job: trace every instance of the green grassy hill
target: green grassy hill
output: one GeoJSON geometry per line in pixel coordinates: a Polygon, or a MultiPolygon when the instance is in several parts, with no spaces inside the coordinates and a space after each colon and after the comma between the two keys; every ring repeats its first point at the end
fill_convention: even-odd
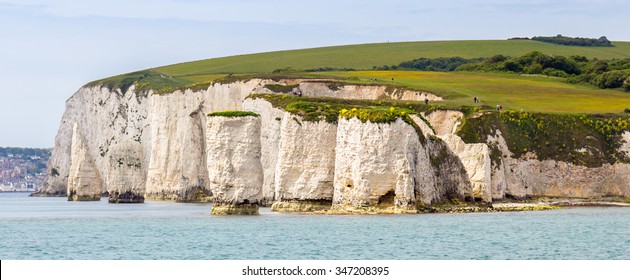
{"type": "Polygon", "coordinates": [[[433,58],[458,56],[467,58],[490,57],[494,55],[519,56],[532,51],[540,51],[547,54],[567,56],[578,55],[601,59],[630,58],[630,42],[612,42],[616,47],[586,47],[568,46],[524,40],[489,40],[485,41],[445,41],[386,43],[339,46],[252,54],[218,58],[184,63],[155,68],[108,78],[90,83],[124,90],[135,83],[137,89],[153,89],[160,93],[167,93],[179,88],[206,89],[208,84],[220,80],[245,79],[258,76],[281,75],[285,76],[330,78],[352,83],[375,83],[401,86],[433,92],[446,98],[443,104],[449,106],[471,105],[472,96],[480,97],[482,105],[491,106],[501,104],[507,109],[559,113],[622,113],[624,109],[630,108],[630,94],[621,90],[603,90],[590,86],[566,84],[563,79],[537,76],[521,76],[514,74],[452,72],[386,71],[370,71],[374,66],[391,65],[421,57],[433,58]],[[301,72],[305,70],[326,67],[341,69],[350,68],[362,71],[318,72],[301,72]],[[272,74],[274,70],[291,68],[295,71],[272,74]]]}
{"type": "Polygon", "coordinates": [[[523,55],[528,52],[537,50],[546,53],[565,56],[576,55],[583,55],[589,58],[608,59],[630,57],[630,42],[614,42],[615,47],[585,47],[567,46],[524,40],[489,40],[487,41],[439,41],[417,42],[384,43],[340,46],[251,54],[204,60],[161,67],[154,70],[173,76],[187,76],[223,73],[267,73],[277,69],[290,67],[294,69],[312,69],[321,67],[344,68],[352,68],[358,70],[368,70],[375,66],[390,65],[421,57],[431,58],[460,56],[466,58],[488,57],[498,54],[513,56],[523,55]]]}

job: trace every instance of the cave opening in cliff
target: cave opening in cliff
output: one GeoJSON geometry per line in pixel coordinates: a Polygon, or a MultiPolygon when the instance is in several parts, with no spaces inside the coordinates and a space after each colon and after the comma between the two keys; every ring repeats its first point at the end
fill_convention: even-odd
{"type": "Polygon", "coordinates": [[[383,206],[393,206],[394,204],[395,194],[394,190],[391,190],[379,197],[378,201],[378,205],[383,206]]]}

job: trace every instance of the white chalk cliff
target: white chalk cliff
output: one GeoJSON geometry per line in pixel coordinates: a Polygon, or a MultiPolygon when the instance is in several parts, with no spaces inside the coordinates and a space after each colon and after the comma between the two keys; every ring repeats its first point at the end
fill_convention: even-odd
{"type": "Polygon", "coordinates": [[[111,203],[135,203],[144,201],[144,197],[146,181],[146,171],[142,147],[140,144],[134,141],[123,141],[110,147],[110,152],[108,153],[107,182],[108,201],[111,203]]]}
{"type": "MultiPolygon", "coordinates": [[[[488,136],[487,143],[465,143],[456,133],[462,124],[462,112],[438,110],[422,116],[415,115],[389,123],[362,122],[357,119],[341,119],[337,122],[309,121],[275,107],[263,98],[245,98],[252,93],[273,93],[265,84],[293,85],[306,96],[355,99],[438,100],[442,98],[429,93],[378,86],[337,84],[327,81],[254,79],[226,84],[214,84],[203,90],[180,90],[166,94],[136,91],[133,86],[126,92],[95,86],[81,88],[68,100],[48,166],[50,172],[39,193],[49,195],[62,195],[74,200],[94,199],[106,192],[111,202],[142,202],[145,198],[189,202],[206,202],[214,199],[217,206],[226,205],[225,212],[239,212],[227,206],[242,205],[273,205],[276,211],[317,211],[331,209],[338,212],[374,212],[409,213],[430,205],[455,200],[474,200],[486,203],[511,197],[630,197],[630,165],[623,163],[605,164],[600,167],[588,167],[550,160],[540,160],[532,152],[515,159],[499,130],[488,136]],[[209,113],[226,110],[256,112],[260,117],[208,117],[209,113]],[[491,159],[490,154],[496,150],[499,154],[491,159]]],[[[630,132],[624,132],[620,151],[630,156],[630,132]]]]}
{"type": "Polygon", "coordinates": [[[460,137],[455,134],[464,116],[462,112],[444,110],[446,111],[436,111],[429,114],[426,118],[432,125],[436,132],[437,136],[446,142],[450,150],[457,155],[462,162],[471,184],[472,190],[472,197],[477,200],[481,200],[485,202],[492,202],[491,177],[491,168],[490,153],[488,145],[484,143],[478,143],[466,144],[460,137]]]}
{"type": "Polygon", "coordinates": [[[339,123],[336,150],[334,196],[333,207],[334,211],[359,211],[364,207],[368,212],[374,207],[389,208],[384,211],[399,212],[416,211],[416,172],[417,154],[420,148],[420,142],[417,134],[413,127],[398,119],[393,123],[363,123],[355,117],[349,120],[341,119],[339,123]]]}
{"type": "Polygon", "coordinates": [[[321,121],[316,122],[306,121],[299,117],[286,112],[281,122],[280,141],[275,172],[275,200],[274,209],[285,208],[288,212],[291,209],[304,210],[306,206],[314,210],[318,206],[328,209],[333,198],[333,185],[335,162],[335,149],[337,125],[321,121]]]}

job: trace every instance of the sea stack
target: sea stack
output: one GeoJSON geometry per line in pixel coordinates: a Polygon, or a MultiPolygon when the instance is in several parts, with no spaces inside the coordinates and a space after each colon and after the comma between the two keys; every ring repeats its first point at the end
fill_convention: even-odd
{"type": "Polygon", "coordinates": [[[89,154],[87,146],[76,122],[73,127],[73,131],[71,151],[71,163],[68,180],[67,193],[68,201],[96,201],[100,200],[102,188],[102,181],[94,165],[94,161],[89,154]]]}
{"type": "Polygon", "coordinates": [[[228,111],[209,114],[207,126],[207,161],[209,185],[213,195],[212,215],[257,215],[259,211],[259,204],[262,199],[262,192],[263,172],[261,162],[260,118],[257,113],[238,111],[228,111]]]}

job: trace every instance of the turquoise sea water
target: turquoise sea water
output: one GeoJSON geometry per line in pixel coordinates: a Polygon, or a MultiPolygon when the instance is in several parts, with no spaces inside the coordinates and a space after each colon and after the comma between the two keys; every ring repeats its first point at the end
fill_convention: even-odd
{"type": "Polygon", "coordinates": [[[283,214],[272,212],[267,208],[261,208],[261,215],[248,217],[222,216],[210,216],[210,204],[184,204],[152,201],[142,204],[108,204],[104,199],[100,202],[67,202],[65,198],[33,198],[21,193],[0,193],[0,259],[630,259],[630,208],[573,208],[550,211],[494,213],[398,215],[352,216],[283,214]]]}

